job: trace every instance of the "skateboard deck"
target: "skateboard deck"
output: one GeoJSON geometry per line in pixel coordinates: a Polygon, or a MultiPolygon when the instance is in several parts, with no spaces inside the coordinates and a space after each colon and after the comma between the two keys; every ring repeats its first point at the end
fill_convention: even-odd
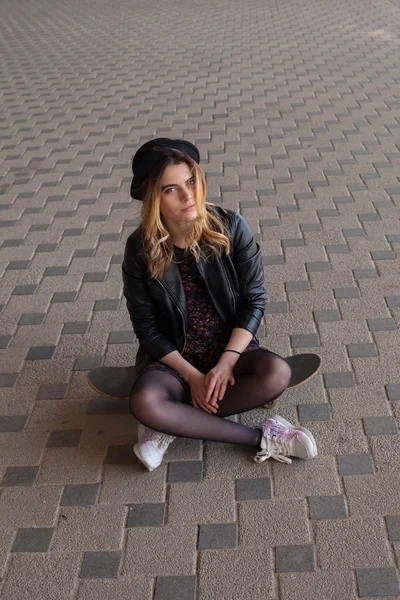
{"type": "MultiPolygon", "coordinates": [[[[135,367],[99,367],[90,371],[88,375],[88,384],[99,394],[111,398],[120,399],[124,399],[129,397],[135,377],[135,367]]],[[[290,382],[287,389],[292,389],[301,385],[309,380],[319,371],[321,360],[317,354],[305,353],[284,358],[291,368],[292,373],[290,382]]],[[[274,402],[265,405],[266,408],[273,408],[274,402]]]]}

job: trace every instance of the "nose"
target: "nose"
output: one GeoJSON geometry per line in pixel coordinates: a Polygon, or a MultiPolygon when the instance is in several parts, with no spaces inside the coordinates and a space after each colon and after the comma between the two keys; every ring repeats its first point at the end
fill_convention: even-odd
{"type": "Polygon", "coordinates": [[[192,191],[190,188],[185,186],[182,191],[181,200],[186,203],[190,202],[193,198],[192,191]]]}

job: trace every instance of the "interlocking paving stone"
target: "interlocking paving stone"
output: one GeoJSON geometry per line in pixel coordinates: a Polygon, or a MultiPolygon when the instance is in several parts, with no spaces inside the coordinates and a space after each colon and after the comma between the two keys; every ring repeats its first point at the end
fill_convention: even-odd
{"type": "Polygon", "coordinates": [[[55,292],[51,301],[53,303],[74,302],[75,298],[76,298],[77,292],[55,292]]]}
{"type": "Polygon", "coordinates": [[[193,576],[158,576],[156,582],[154,600],[195,600],[196,594],[196,578],[193,576]]]}
{"type": "Polygon", "coordinates": [[[51,432],[49,438],[47,442],[46,447],[50,448],[57,447],[77,447],[79,444],[79,442],[82,432],[81,430],[61,430],[51,432]]]}
{"type": "Polygon", "coordinates": [[[314,262],[307,262],[306,264],[306,268],[309,273],[321,272],[325,272],[330,270],[330,267],[329,262],[323,261],[316,261],[314,262]]]}
{"type": "Polygon", "coordinates": [[[386,299],[387,306],[390,308],[396,308],[400,307],[400,295],[395,295],[397,296],[388,296],[384,299],[386,299]]]}
{"type": "Polygon", "coordinates": [[[63,399],[65,396],[69,385],[63,384],[45,384],[41,385],[36,396],[36,400],[59,399],[63,399]]]}
{"type": "Polygon", "coordinates": [[[168,466],[167,483],[191,482],[201,482],[202,480],[203,465],[202,461],[175,461],[169,463],[168,466]]]}
{"type": "Polygon", "coordinates": [[[55,351],[56,347],[54,346],[38,346],[36,347],[31,347],[27,353],[26,360],[36,360],[51,359],[55,351]]]}
{"type": "Polygon", "coordinates": [[[388,534],[388,539],[391,541],[400,541],[400,516],[386,516],[385,518],[388,534]]]}
{"type": "Polygon", "coordinates": [[[118,331],[110,332],[108,342],[110,344],[130,344],[133,342],[134,338],[133,332],[134,331],[131,330],[127,331],[118,331]]]}
{"type": "Polygon", "coordinates": [[[347,455],[340,455],[336,458],[338,459],[339,473],[341,475],[350,475],[369,474],[373,473],[373,468],[372,459],[370,454],[351,454],[347,455]]]}
{"type": "Polygon", "coordinates": [[[28,314],[22,315],[20,319],[18,324],[21,325],[31,325],[42,324],[43,321],[47,314],[43,313],[34,313],[32,314],[28,314]]]}
{"type": "Polygon", "coordinates": [[[298,409],[299,419],[300,422],[309,421],[326,421],[330,419],[330,414],[329,405],[326,403],[322,404],[302,404],[298,405],[298,409]]]}
{"type": "Polygon", "coordinates": [[[371,357],[378,356],[378,352],[375,344],[371,343],[365,344],[347,344],[348,353],[350,358],[367,357],[371,357]]]}
{"type": "Polygon", "coordinates": [[[0,433],[9,432],[18,432],[23,431],[27,418],[27,416],[0,416],[0,433]]]}
{"type": "Polygon", "coordinates": [[[314,562],[315,561],[314,554],[314,546],[310,545],[289,545],[285,546],[277,546],[275,550],[276,554],[276,573],[295,572],[314,571],[315,567],[314,562]]]}
{"type": "Polygon", "coordinates": [[[81,578],[114,578],[118,577],[121,559],[121,551],[101,551],[99,552],[85,552],[79,576],[81,578]]]}
{"type": "Polygon", "coordinates": [[[105,299],[103,300],[98,300],[95,302],[94,311],[114,311],[118,309],[119,301],[120,300],[114,299],[105,299]]]}
{"type": "Polygon", "coordinates": [[[60,505],[63,506],[90,506],[95,505],[99,490],[99,484],[71,484],[65,486],[60,505]]]}
{"type": "Polygon", "coordinates": [[[353,387],[355,384],[354,380],[354,376],[352,372],[339,372],[335,373],[324,373],[325,384],[327,389],[338,388],[342,388],[353,387]]]}
{"type": "Polygon", "coordinates": [[[165,503],[146,503],[144,504],[134,504],[130,505],[129,510],[126,527],[161,527],[164,525],[165,513],[165,503]]]}
{"type": "Polygon", "coordinates": [[[87,414],[118,414],[121,410],[122,405],[121,400],[117,399],[109,398],[102,396],[98,396],[90,401],[87,411],[87,414]]]}
{"type": "Polygon", "coordinates": [[[393,319],[389,318],[378,318],[374,319],[367,319],[369,329],[373,332],[378,331],[388,331],[396,329],[396,324],[393,319]]]}
{"type": "Polygon", "coordinates": [[[400,383],[398,384],[390,384],[386,385],[386,389],[388,397],[390,401],[396,401],[400,400],[400,383]]]}
{"type": "Polygon", "coordinates": [[[13,387],[15,384],[18,378],[19,373],[0,373],[0,388],[9,387],[13,387]]]}
{"type": "Polygon", "coordinates": [[[237,544],[237,527],[236,523],[223,523],[221,524],[200,524],[199,529],[198,550],[210,549],[215,549],[234,548],[237,544]]]}
{"type": "Polygon", "coordinates": [[[395,418],[391,416],[382,416],[378,417],[364,417],[363,421],[365,432],[367,436],[386,435],[396,435],[398,432],[395,418]]]}
{"type": "Polygon", "coordinates": [[[82,321],[84,322],[75,322],[65,323],[61,332],[61,334],[85,334],[87,331],[90,323],[86,321],[82,321]]]}
{"type": "Polygon", "coordinates": [[[335,288],[334,290],[334,294],[336,299],[341,299],[356,298],[360,297],[360,292],[359,288],[355,287],[346,287],[344,288],[335,288]]]}
{"type": "Polygon", "coordinates": [[[347,517],[347,511],[343,495],[337,495],[335,496],[311,496],[308,498],[310,511],[310,517],[312,520],[327,519],[339,519],[347,517]]]}
{"type": "Polygon", "coordinates": [[[286,282],[285,284],[286,292],[306,291],[310,290],[310,285],[309,281],[294,281],[290,282],[286,282]]]}
{"type": "Polygon", "coordinates": [[[399,581],[398,581],[395,569],[390,567],[391,568],[356,568],[356,574],[359,593],[359,597],[388,597],[397,596],[400,594],[399,581]]]}
{"type": "Polygon", "coordinates": [[[291,342],[292,348],[305,348],[316,347],[320,346],[320,343],[318,334],[295,334],[291,336],[291,342]]]}
{"type": "Polygon", "coordinates": [[[104,460],[104,464],[123,465],[130,465],[133,460],[133,456],[132,445],[121,445],[119,446],[110,446],[108,447],[106,456],[104,460]]]}
{"type": "Polygon", "coordinates": [[[51,542],[54,530],[53,528],[23,528],[18,530],[18,532],[15,541],[11,550],[13,552],[47,552],[51,542]]]}
{"type": "Polygon", "coordinates": [[[262,478],[258,479],[236,479],[236,501],[262,500],[266,500],[272,498],[271,486],[271,482],[270,478],[262,478]]]}
{"type": "Polygon", "coordinates": [[[7,468],[1,483],[0,485],[3,487],[26,486],[31,486],[34,484],[39,468],[38,466],[22,466],[20,467],[9,467],[7,468]]]}
{"type": "Polygon", "coordinates": [[[74,367],[74,371],[84,371],[93,369],[98,367],[102,365],[103,360],[103,356],[99,355],[100,356],[87,356],[79,357],[76,361],[74,367]]]}
{"type": "Polygon", "coordinates": [[[339,321],[341,318],[339,312],[336,310],[318,310],[314,311],[314,318],[317,323],[322,322],[326,322],[339,321]]]}

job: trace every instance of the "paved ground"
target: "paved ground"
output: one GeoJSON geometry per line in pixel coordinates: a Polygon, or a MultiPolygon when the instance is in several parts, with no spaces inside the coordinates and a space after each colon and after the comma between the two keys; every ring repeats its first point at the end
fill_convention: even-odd
{"type": "MultiPolygon", "coordinates": [[[[1,224],[0,477],[0,600],[270,600],[346,600],[399,597],[400,505],[399,247],[400,243],[400,1],[394,0],[230,0],[212,1],[72,0],[2,1],[1,45],[1,224]],[[320,453],[314,462],[254,465],[249,451],[229,446],[185,441],[173,443],[165,466],[148,475],[130,453],[137,429],[124,404],[96,397],[86,384],[86,371],[95,365],[130,365],[136,347],[121,292],[120,262],[125,240],[137,223],[138,204],[129,198],[130,158],[139,144],[153,136],[185,136],[200,146],[211,200],[244,213],[261,243],[269,298],[262,341],[280,354],[315,351],[323,358],[322,373],[304,388],[283,395],[278,413],[313,429],[320,453]]],[[[260,409],[241,418],[252,423],[269,413],[260,409]]]]}

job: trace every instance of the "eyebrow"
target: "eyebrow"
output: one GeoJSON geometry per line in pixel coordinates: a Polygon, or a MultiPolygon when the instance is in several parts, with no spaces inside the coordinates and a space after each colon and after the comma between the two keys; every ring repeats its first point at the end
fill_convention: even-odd
{"type": "MultiPolygon", "coordinates": [[[[178,184],[172,183],[170,184],[169,184],[162,186],[161,191],[169,187],[178,187],[178,184]]],[[[186,183],[195,177],[194,176],[193,174],[190,178],[185,181],[185,183],[186,183]]]]}

